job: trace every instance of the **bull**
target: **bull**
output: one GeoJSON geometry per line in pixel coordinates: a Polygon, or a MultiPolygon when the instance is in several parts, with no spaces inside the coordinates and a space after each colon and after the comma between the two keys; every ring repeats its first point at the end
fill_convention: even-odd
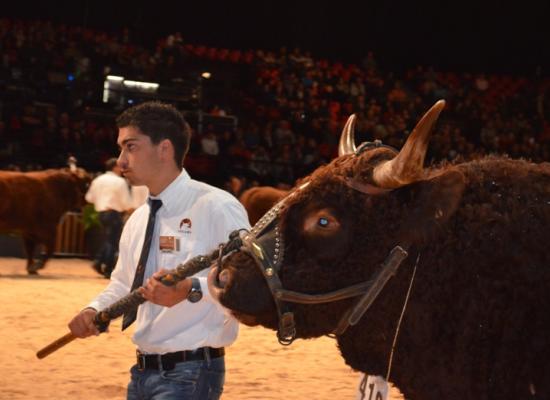
{"type": "Polygon", "coordinates": [[[0,171],[0,191],[2,195],[0,201],[0,232],[20,234],[23,240],[27,258],[26,270],[30,274],[37,274],[38,270],[44,267],[54,250],[56,234],[56,227],[65,212],[79,208],[85,204],[84,195],[91,178],[81,169],[52,169],[43,171],[25,172],[0,171]],[[35,251],[40,244],[46,250],[35,259],[35,251]]]}
{"type": "Polygon", "coordinates": [[[550,253],[547,246],[550,235],[550,164],[492,156],[469,161],[423,167],[431,132],[445,104],[440,100],[423,116],[399,152],[379,142],[354,144],[354,116],[346,122],[339,145],[339,156],[328,165],[320,167],[272,209],[251,230],[241,235],[242,247],[221,259],[209,275],[209,289],[242,323],[274,329],[281,344],[289,344],[297,338],[307,339],[329,334],[335,338],[344,361],[358,372],[385,377],[399,387],[407,399],[550,399],[550,289],[550,253]]]}

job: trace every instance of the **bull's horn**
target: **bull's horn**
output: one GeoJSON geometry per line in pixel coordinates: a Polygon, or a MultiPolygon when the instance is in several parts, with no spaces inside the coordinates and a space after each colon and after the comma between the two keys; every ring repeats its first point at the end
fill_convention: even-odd
{"type": "Polygon", "coordinates": [[[338,147],[338,156],[341,156],[354,153],[356,150],[354,134],[356,117],[353,113],[348,119],[342,131],[338,147]]]}
{"type": "Polygon", "coordinates": [[[430,135],[442,109],[445,107],[445,100],[439,100],[427,111],[410,134],[405,144],[397,156],[391,160],[377,166],[373,171],[373,180],[376,185],[382,188],[393,189],[403,186],[416,181],[422,177],[424,160],[427,150],[430,135]]]}

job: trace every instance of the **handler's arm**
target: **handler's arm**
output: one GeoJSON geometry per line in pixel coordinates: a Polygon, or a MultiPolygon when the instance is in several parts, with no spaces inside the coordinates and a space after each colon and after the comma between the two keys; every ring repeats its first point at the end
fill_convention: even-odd
{"type": "Polygon", "coordinates": [[[146,300],[159,305],[170,307],[186,299],[191,288],[191,279],[187,278],[177,282],[175,286],[168,286],[160,282],[158,278],[159,278],[170,271],[162,269],[152,275],[148,280],[145,286],[139,289],[138,290],[146,300]]]}

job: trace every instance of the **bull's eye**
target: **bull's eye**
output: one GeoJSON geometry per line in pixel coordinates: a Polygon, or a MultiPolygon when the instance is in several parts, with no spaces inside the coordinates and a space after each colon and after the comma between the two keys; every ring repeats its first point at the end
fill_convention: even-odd
{"type": "Polygon", "coordinates": [[[304,231],[314,235],[329,235],[337,233],[342,228],[339,220],[331,209],[327,208],[323,208],[321,209],[315,210],[307,214],[304,219],[303,224],[304,231]]]}
{"type": "MultiPolygon", "coordinates": [[[[304,251],[308,251],[318,260],[323,260],[323,264],[329,268],[335,264],[331,261],[343,259],[342,258],[347,250],[349,228],[350,224],[347,215],[342,215],[333,208],[327,206],[323,207],[313,203],[308,210],[295,209],[302,212],[301,231],[298,231],[301,237],[294,242],[300,243],[299,248],[303,245],[304,251]]],[[[292,222],[292,226],[301,226],[292,222]]],[[[293,229],[292,234],[297,231],[293,229]]]]}

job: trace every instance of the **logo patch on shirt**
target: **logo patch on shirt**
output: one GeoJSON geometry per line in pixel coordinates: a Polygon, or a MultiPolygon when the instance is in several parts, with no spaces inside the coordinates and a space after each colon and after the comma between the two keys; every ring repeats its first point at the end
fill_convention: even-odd
{"type": "Polygon", "coordinates": [[[179,232],[184,232],[182,233],[190,234],[191,232],[192,223],[191,219],[187,218],[183,218],[180,222],[179,227],[179,232]]]}

